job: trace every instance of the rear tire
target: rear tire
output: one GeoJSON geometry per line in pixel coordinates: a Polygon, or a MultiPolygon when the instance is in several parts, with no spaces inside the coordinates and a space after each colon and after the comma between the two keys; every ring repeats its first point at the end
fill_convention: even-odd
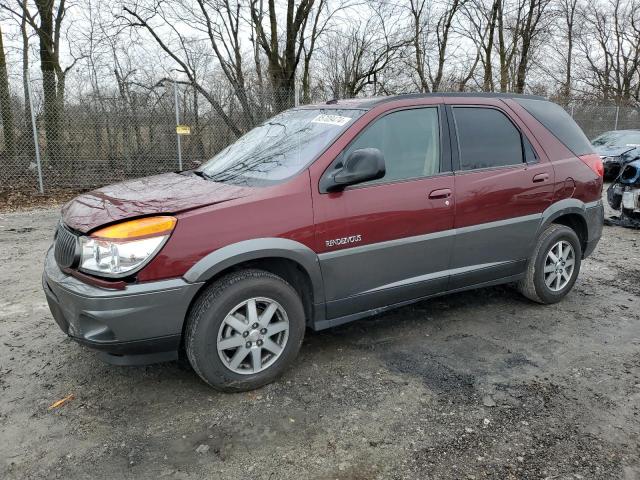
{"type": "Polygon", "coordinates": [[[574,230],[566,226],[557,224],[550,224],[542,233],[538,239],[533,255],[528,262],[525,277],[518,284],[519,291],[526,297],[533,301],[543,304],[550,304],[558,302],[572,289],[580,270],[582,255],[581,245],[578,237],[574,230]]]}
{"type": "Polygon", "coordinates": [[[305,316],[302,302],[296,291],[282,278],[269,272],[255,269],[249,269],[228,274],[209,286],[196,301],[188,318],[185,334],[185,346],[188,359],[195,372],[207,383],[218,390],[232,392],[252,390],[271,382],[284,372],[294,361],[300,349],[305,331],[305,316]]]}

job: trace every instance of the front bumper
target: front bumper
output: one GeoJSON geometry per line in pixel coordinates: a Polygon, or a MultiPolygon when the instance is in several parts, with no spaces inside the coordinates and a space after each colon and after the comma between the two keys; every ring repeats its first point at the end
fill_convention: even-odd
{"type": "Polygon", "coordinates": [[[129,285],[123,290],[113,290],[92,286],[62,272],[56,264],[52,247],[46,256],[42,281],[48,304],[55,321],[65,333],[78,342],[103,352],[103,358],[111,363],[122,364],[141,364],[177,358],[183,324],[190,304],[202,283],[188,283],[181,279],[174,279],[129,285]]]}

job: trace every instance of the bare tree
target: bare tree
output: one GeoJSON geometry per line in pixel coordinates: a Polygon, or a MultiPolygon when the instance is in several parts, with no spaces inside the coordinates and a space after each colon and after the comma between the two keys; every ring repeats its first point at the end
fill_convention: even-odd
{"type": "Polygon", "coordinates": [[[427,62],[427,53],[430,48],[429,41],[431,25],[431,2],[427,0],[409,0],[409,8],[411,23],[411,30],[410,35],[413,52],[413,62],[408,63],[413,67],[418,78],[418,88],[420,92],[429,92],[430,90],[426,66],[427,62]]]}
{"type": "Polygon", "coordinates": [[[408,43],[394,17],[393,6],[389,7],[378,5],[373,14],[364,20],[354,19],[346,20],[340,31],[333,32],[325,37],[323,48],[323,66],[326,71],[327,85],[333,98],[352,98],[364,92],[374,95],[384,92],[381,81],[384,73],[398,57],[401,51],[408,43]]]}
{"type": "Polygon", "coordinates": [[[638,92],[640,88],[640,6],[636,0],[628,3],[620,0],[610,0],[605,7],[593,5],[588,6],[585,16],[585,21],[593,33],[592,37],[581,37],[581,45],[587,64],[587,69],[589,76],[585,81],[588,87],[595,91],[604,99],[613,99],[618,104],[638,101],[638,92]]]}
{"type": "Polygon", "coordinates": [[[15,161],[15,153],[16,149],[15,138],[15,129],[13,115],[11,105],[11,101],[8,76],[5,50],[4,46],[2,29],[0,27],[0,115],[2,119],[4,141],[6,154],[9,161],[12,165],[15,161]]]}
{"type": "Polygon", "coordinates": [[[28,4],[28,0],[22,0],[22,7],[19,11],[20,15],[20,30],[22,45],[22,75],[24,102],[24,110],[25,114],[24,121],[26,135],[30,143],[33,138],[33,132],[31,118],[31,102],[32,102],[30,90],[28,83],[30,81],[29,68],[29,59],[30,37],[27,21],[26,14],[28,4]]]}
{"type": "Polygon", "coordinates": [[[36,11],[34,12],[30,9],[29,2],[25,0],[18,0],[16,9],[3,3],[2,7],[10,11],[33,29],[39,40],[40,67],[42,74],[42,82],[44,97],[44,115],[48,158],[53,164],[58,164],[64,146],[61,140],[61,121],[64,110],[65,82],[68,73],[76,63],[76,58],[68,66],[63,68],[60,61],[60,54],[63,42],[63,25],[67,11],[66,0],[34,0],[36,11]]]}
{"type": "Polygon", "coordinates": [[[312,26],[308,37],[303,40],[303,55],[302,90],[302,103],[311,103],[311,63],[319,38],[326,32],[329,25],[335,14],[347,6],[346,2],[339,4],[329,10],[328,0],[318,0],[317,6],[312,12],[312,26]]]}
{"type": "Polygon", "coordinates": [[[468,78],[465,83],[469,82],[472,78],[478,63],[482,65],[484,73],[480,85],[484,91],[494,91],[493,64],[493,55],[496,48],[496,34],[498,22],[498,15],[500,4],[502,0],[491,0],[490,4],[483,0],[471,0],[464,5],[461,12],[464,17],[460,29],[462,35],[472,41],[476,47],[477,51],[477,62],[469,69],[468,78]]]}
{"type": "Polygon", "coordinates": [[[573,57],[574,53],[574,44],[576,32],[575,30],[577,20],[578,0],[559,0],[559,5],[560,13],[563,19],[564,27],[563,31],[566,42],[566,53],[564,58],[565,72],[564,81],[561,87],[561,95],[566,103],[571,98],[572,85],[572,69],[574,61],[573,57]]]}
{"type": "Polygon", "coordinates": [[[492,53],[494,49],[495,29],[496,31],[497,20],[500,9],[501,0],[493,0],[487,25],[485,32],[487,39],[486,44],[483,43],[485,72],[483,80],[483,87],[485,91],[494,91],[492,61],[492,53]]]}
{"type": "Polygon", "coordinates": [[[307,26],[316,0],[302,0],[297,4],[290,0],[283,7],[274,0],[268,0],[266,10],[262,0],[251,0],[250,5],[251,18],[254,25],[257,40],[267,58],[268,72],[275,98],[275,107],[277,112],[290,107],[294,104],[295,87],[295,76],[302,54],[307,26]],[[283,8],[285,13],[285,22],[279,21],[278,13],[283,8]],[[281,31],[281,26],[284,22],[284,32],[281,31]]]}
{"type": "Polygon", "coordinates": [[[414,63],[410,65],[416,72],[419,82],[419,90],[425,92],[436,92],[440,90],[442,84],[448,53],[450,38],[453,31],[453,21],[468,0],[450,0],[440,12],[434,12],[432,0],[409,0],[409,8],[411,23],[411,45],[413,49],[414,63]],[[430,56],[430,51],[435,51],[435,56],[430,56]]]}
{"type": "Polygon", "coordinates": [[[435,73],[432,77],[432,91],[438,92],[442,81],[447,52],[447,49],[451,32],[453,20],[459,11],[461,6],[465,3],[465,0],[451,0],[438,20],[435,31],[437,43],[437,65],[435,73]]]}
{"type": "Polygon", "coordinates": [[[212,50],[243,111],[245,118],[242,123],[251,125],[254,121],[251,105],[248,100],[240,39],[241,7],[239,2],[233,3],[229,0],[217,2],[206,0],[197,0],[198,10],[194,11],[187,5],[180,2],[174,2],[168,5],[161,1],[153,0],[150,5],[135,4],[123,7],[129,27],[140,27],[148,32],[162,50],[179,66],[179,70],[188,77],[187,83],[193,86],[211,105],[218,115],[238,137],[243,131],[227,113],[223,106],[201,80],[194,64],[194,53],[200,50],[203,45],[202,39],[190,38],[175,25],[180,22],[189,22],[196,30],[206,34],[206,41],[212,50]],[[172,38],[166,38],[165,30],[171,32],[172,38]]]}
{"type": "Polygon", "coordinates": [[[505,0],[498,0],[498,7],[497,21],[498,33],[498,49],[500,69],[500,74],[499,83],[501,92],[507,92],[513,76],[510,71],[512,69],[513,61],[517,52],[523,13],[524,3],[528,0],[517,0],[517,4],[513,12],[505,11],[505,0]]]}
{"type": "Polygon", "coordinates": [[[523,93],[532,52],[537,38],[544,30],[546,26],[545,17],[546,10],[552,0],[527,0],[525,5],[523,22],[520,28],[520,43],[515,86],[514,90],[518,93],[523,93]]]}
{"type": "Polygon", "coordinates": [[[542,32],[546,31],[551,19],[547,8],[552,0],[516,0],[512,3],[505,0],[498,0],[497,11],[498,56],[500,68],[499,77],[500,91],[505,92],[510,90],[519,93],[524,91],[528,72],[535,50],[539,45],[542,32]]]}

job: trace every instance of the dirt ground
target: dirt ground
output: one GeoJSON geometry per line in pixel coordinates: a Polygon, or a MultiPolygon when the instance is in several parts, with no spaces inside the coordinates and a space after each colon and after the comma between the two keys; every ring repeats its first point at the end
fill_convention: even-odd
{"type": "Polygon", "coordinates": [[[405,479],[512,479],[529,478],[568,479],[640,479],[640,232],[608,226],[594,255],[584,262],[576,287],[562,303],[543,307],[527,301],[509,287],[488,288],[429,301],[320,333],[308,333],[297,365],[279,381],[253,393],[221,394],[209,389],[191,370],[172,363],[141,367],[115,367],[102,363],[92,352],[67,339],[52,321],[40,284],[42,261],[58,217],[57,208],[0,215],[0,464],[0,478],[88,478],[405,479]],[[49,405],[72,393],[76,398],[51,411],[49,405]]]}

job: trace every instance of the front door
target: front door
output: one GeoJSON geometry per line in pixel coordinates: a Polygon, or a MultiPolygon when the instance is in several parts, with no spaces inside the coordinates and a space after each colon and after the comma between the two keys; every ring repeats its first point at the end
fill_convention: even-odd
{"type": "Polygon", "coordinates": [[[327,318],[341,317],[437,293],[446,290],[452,242],[454,215],[454,180],[450,170],[450,154],[444,109],[435,105],[391,111],[376,118],[353,140],[326,171],[329,175],[351,151],[363,148],[377,148],[384,154],[386,173],[382,179],[348,187],[342,192],[327,193],[316,191],[313,198],[317,245],[327,301],[327,318]]]}

